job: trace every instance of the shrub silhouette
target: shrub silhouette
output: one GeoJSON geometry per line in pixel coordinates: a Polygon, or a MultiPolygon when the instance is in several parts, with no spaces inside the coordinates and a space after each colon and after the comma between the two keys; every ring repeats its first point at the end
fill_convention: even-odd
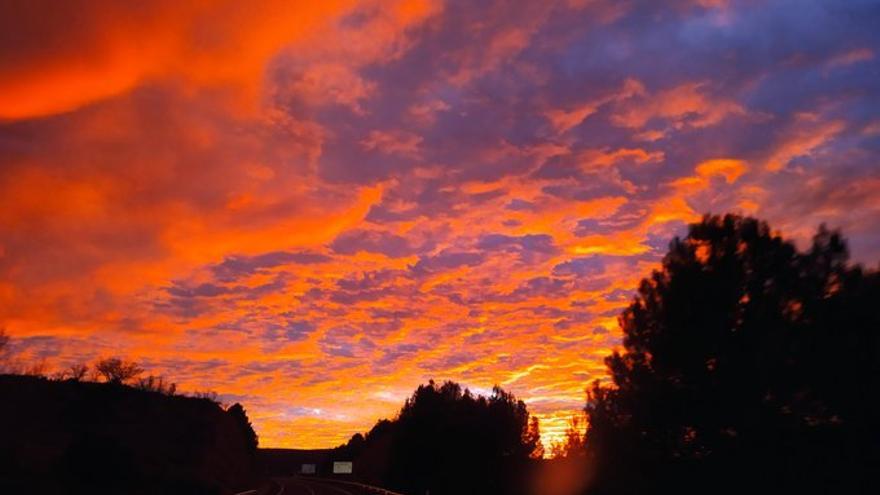
{"type": "Polygon", "coordinates": [[[136,388],[147,391],[155,392],[167,395],[175,395],[177,391],[177,387],[175,383],[166,381],[163,377],[150,374],[145,378],[140,378],[135,381],[134,386],[136,388]]]}
{"type": "Polygon", "coordinates": [[[65,372],[65,378],[75,381],[81,381],[85,378],[89,371],[88,365],[82,363],[78,363],[70,366],[65,372]]]}
{"type": "Polygon", "coordinates": [[[809,250],[800,252],[758,220],[731,215],[707,217],[690,227],[687,237],[673,240],[659,270],[641,282],[636,298],[618,319],[624,334],[623,349],[605,360],[614,385],[606,388],[594,383],[588,394],[588,450],[599,474],[593,493],[676,492],[730,492],[759,487],[786,493],[879,493],[876,472],[880,442],[878,397],[880,378],[880,318],[876,305],[880,298],[879,275],[848,264],[848,248],[839,234],[820,227],[809,250]]]}
{"type": "Polygon", "coordinates": [[[141,374],[145,371],[136,363],[123,360],[115,357],[100,360],[95,364],[95,368],[99,375],[103,377],[108,383],[121,384],[132,380],[141,374]]]}

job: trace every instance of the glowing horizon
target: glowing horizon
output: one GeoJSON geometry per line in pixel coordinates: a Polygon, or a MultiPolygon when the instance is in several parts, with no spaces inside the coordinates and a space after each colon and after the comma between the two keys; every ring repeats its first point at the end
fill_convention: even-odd
{"type": "Polygon", "coordinates": [[[0,7],[0,76],[0,326],[7,328],[16,357],[61,366],[108,356],[128,357],[188,390],[216,390],[223,401],[243,403],[265,447],[332,448],[394,413],[420,382],[453,380],[480,393],[498,384],[522,398],[541,421],[545,445],[558,438],[583,402],[587,383],[604,377],[603,358],[620,342],[616,316],[663,254],[669,240],[707,212],[753,214],[802,243],[823,223],[843,229],[857,261],[874,264],[880,259],[880,110],[878,8],[869,2],[692,0],[650,1],[446,2],[431,0],[294,2],[266,0],[245,8],[241,2],[155,2],[135,7],[118,2],[8,3],[0,7]]]}

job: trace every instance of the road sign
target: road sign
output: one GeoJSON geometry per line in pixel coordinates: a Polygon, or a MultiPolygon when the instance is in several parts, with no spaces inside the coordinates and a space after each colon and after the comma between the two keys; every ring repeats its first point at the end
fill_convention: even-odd
{"type": "Polygon", "coordinates": [[[302,464],[301,467],[301,474],[316,474],[316,465],[314,464],[302,464]]]}
{"type": "Polygon", "coordinates": [[[353,474],[353,462],[333,462],[333,474],[353,474]]]}

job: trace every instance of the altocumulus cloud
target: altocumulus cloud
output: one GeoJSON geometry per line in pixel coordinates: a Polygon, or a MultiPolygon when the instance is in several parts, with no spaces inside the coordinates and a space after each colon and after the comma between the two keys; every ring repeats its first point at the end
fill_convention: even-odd
{"type": "Polygon", "coordinates": [[[0,5],[0,53],[0,179],[0,316],[19,356],[67,364],[112,351],[137,356],[160,372],[190,389],[216,388],[232,397],[247,397],[249,412],[266,446],[331,447],[394,410],[364,390],[408,390],[425,378],[453,378],[480,390],[500,382],[524,398],[537,389],[542,397],[529,405],[551,432],[563,432],[566,417],[580,407],[584,383],[605,373],[601,359],[619,338],[615,317],[676,235],[704,212],[736,211],[761,216],[788,235],[805,240],[820,222],[843,228],[857,260],[873,264],[880,255],[880,171],[875,162],[880,143],[880,30],[880,5],[871,0],[655,1],[446,2],[439,0],[296,2],[261,0],[244,9],[193,2],[155,2],[143,7],[77,2],[20,8],[0,5]],[[342,382],[353,394],[335,394],[342,382]],[[295,402],[278,390],[296,390],[295,402]]]}

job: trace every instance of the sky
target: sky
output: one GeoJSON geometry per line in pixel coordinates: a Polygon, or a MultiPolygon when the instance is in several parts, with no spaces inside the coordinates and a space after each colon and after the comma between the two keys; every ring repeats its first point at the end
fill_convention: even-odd
{"type": "Polygon", "coordinates": [[[658,266],[670,239],[707,212],[756,215],[803,246],[820,223],[844,230],[856,261],[875,267],[880,259],[880,6],[876,0],[681,0],[455,1],[413,0],[68,2],[11,0],[0,3],[0,326],[11,336],[16,359],[46,362],[51,369],[113,355],[133,359],[188,391],[216,390],[224,402],[243,402],[264,447],[332,447],[394,413],[420,382],[451,379],[484,394],[496,383],[518,395],[541,421],[546,444],[557,438],[582,406],[589,381],[605,378],[603,357],[621,344],[617,316],[630,300],[639,280],[658,266]]]}

